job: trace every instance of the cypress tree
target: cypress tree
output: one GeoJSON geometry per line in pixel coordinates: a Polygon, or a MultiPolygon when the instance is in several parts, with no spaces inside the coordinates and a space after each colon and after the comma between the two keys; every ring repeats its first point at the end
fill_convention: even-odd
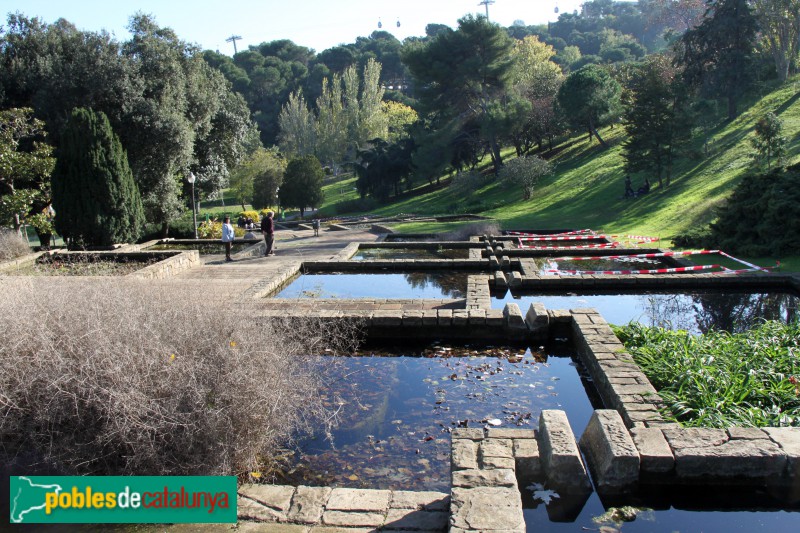
{"type": "Polygon", "coordinates": [[[144,215],[141,198],[128,163],[127,155],[104,113],[76,107],[72,113],[63,134],[52,179],[53,206],[56,212],[55,226],[58,232],[70,242],[70,246],[106,246],[116,243],[133,242],[140,236],[144,223],[144,215]]]}

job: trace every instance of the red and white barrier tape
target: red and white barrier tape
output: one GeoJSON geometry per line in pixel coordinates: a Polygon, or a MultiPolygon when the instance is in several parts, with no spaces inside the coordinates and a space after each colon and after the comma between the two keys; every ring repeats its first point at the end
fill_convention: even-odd
{"type": "Polygon", "coordinates": [[[682,267],[669,268],[634,270],[598,271],[568,270],[549,269],[545,272],[560,274],[583,275],[621,275],[644,274],[662,274],[695,271],[710,270],[716,268],[723,268],[719,265],[702,265],[698,266],[682,267]]]}
{"type": "Polygon", "coordinates": [[[525,232],[515,231],[508,231],[507,234],[517,236],[558,236],[581,235],[596,235],[595,231],[590,229],[586,229],[582,230],[578,230],[569,232],[565,232],[552,234],[541,234],[525,232]]]}
{"type": "MultiPolygon", "coordinates": [[[[538,250],[547,250],[558,251],[582,249],[592,249],[615,248],[619,246],[620,242],[611,242],[613,243],[608,243],[585,245],[563,246],[530,246],[522,244],[518,245],[521,249],[538,250]]],[[[601,256],[605,258],[609,256],[601,256]]]]}
{"type": "Polygon", "coordinates": [[[702,255],[706,254],[721,253],[717,250],[697,250],[693,251],[666,252],[639,254],[623,255],[584,256],[564,257],[557,257],[552,259],[555,261],[559,260],[564,261],[590,260],[605,259],[625,259],[648,258],[664,257],[690,255],[702,255]]]}
{"type": "Polygon", "coordinates": [[[565,241],[582,240],[608,240],[608,236],[604,235],[566,235],[562,236],[550,236],[528,237],[519,237],[519,241],[557,241],[561,240],[565,241]]]}
{"type": "Polygon", "coordinates": [[[719,251],[720,255],[721,255],[746,266],[750,268],[747,270],[756,270],[768,272],[770,269],[762,267],[745,261],[734,257],[722,251],[719,251]]]}

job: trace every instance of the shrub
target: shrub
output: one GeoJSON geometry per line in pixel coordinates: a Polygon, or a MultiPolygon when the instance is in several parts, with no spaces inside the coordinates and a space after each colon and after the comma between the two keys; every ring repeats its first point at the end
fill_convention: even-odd
{"type": "MultiPolygon", "coordinates": [[[[222,222],[217,222],[211,221],[205,222],[205,221],[198,224],[197,234],[199,239],[222,239],[222,222]]],[[[234,225],[234,231],[235,237],[243,237],[249,230],[244,229],[234,225]]]]}
{"type": "MultiPolygon", "coordinates": [[[[267,210],[256,211],[254,210],[247,210],[239,213],[237,216],[238,218],[240,216],[245,218],[249,217],[254,223],[260,221],[261,217],[260,212],[265,214],[267,210]]],[[[234,217],[233,222],[235,226],[236,222],[234,217]]]]}
{"type": "Polygon", "coordinates": [[[767,174],[746,176],[737,186],[726,205],[719,210],[719,218],[711,227],[713,244],[729,252],[753,256],[773,255],[780,256],[800,252],[800,166],[796,165],[785,170],[777,170],[767,174]]]}
{"type": "Polygon", "coordinates": [[[375,198],[368,197],[361,199],[361,198],[343,201],[334,205],[334,211],[336,215],[341,215],[353,213],[363,213],[371,211],[377,208],[379,204],[375,198]]]}
{"type": "Polygon", "coordinates": [[[245,326],[233,305],[209,305],[209,301],[223,303],[228,296],[206,292],[199,299],[195,288],[160,285],[134,280],[31,279],[0,280],[0,308],[5,318],[0,334],[0,418],[0,446],[11,458],[22,451],[42,462],[74,474],[201,475],[238,474],[261,468],[280,446],[290,443],[299,432],[323,428],[335,399],[321,397],[327,359],[304,356],[340,349],[353,339],[353,329],[338,323],[335,328],[321,323],[264,321],[245,326]]]}
{"type": "Polygon", "coordinates": [[[703,248],[709,245],[711,234],[709,227],[699,227],[690,229],[683,233],[677,235],[672,238],[673,245],[677,247],[688,248],[703,248]]]}
{"type": "Polygon", "coordinates": [[[534,188],[540,178],[552,171],[551,165],[543,159],[537,156],[529,156],[524,158],[517,158],[509,161],[500,169],[499,178],[503,184],[510,187],[521,187],[524,201],[530,199],[534,188]]]}
{"type": "Polygon", "coordinates": [[[447,189],[460,199],[461,199],[474,193],[486,183],[485,179],[478,171],[473,170],[465,172],[458,172],[453,177],[447,189]]]}
{"type": "Polygon", "coordinates": [[[15,231],[4,230],[0,230],[0,261],[10,260],[30,253],[30,247],[25,239],[15,231]]]}
{"type": "Polygon", "coordinates": [[[613,329],[665,401],[665,416],[686,426],[697,427],[718,427],[743,426],[747,427],[800,426],[800,368],[795,354],[800,347],[800,326],[797,322],[787,325],[773,321],[767,321],[747,331],[731,334],[721,331],[713,331],[701,336],[687,335],[685,331],[676,331],[647,327],[634,323],[613,329]]]}
{"type": "Polygon", "coordinates": [[[463,225],[456,229],[446,233],[440,234],[440,240],[447,241],[460,241],[469,240],[470,237],[476,235],[499,235],[501,231],[499,225],[496,221],[484,221],[480,222],[463,225]]]}

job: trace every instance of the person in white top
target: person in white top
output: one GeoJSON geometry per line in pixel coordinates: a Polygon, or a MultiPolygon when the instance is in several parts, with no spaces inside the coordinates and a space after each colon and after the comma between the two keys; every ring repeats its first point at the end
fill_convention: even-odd
{"type": "Polygon", "coordinates": [[[226,261],[234,261],[231,257],[231,251],[232,243],[235,237],[235,232],[230,220],[230,217],[226,216],[222,227],[222,241],[225,245],[226,261]]]}

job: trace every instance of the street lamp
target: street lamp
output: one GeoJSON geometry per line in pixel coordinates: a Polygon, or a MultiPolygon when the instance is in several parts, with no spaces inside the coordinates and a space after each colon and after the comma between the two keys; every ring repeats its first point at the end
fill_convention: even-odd
{"type": "Polygon", "coordinates": [[[189,177],[188,175],[187,180],[192,186],[192,210],[193,218],[194,238],[196,239],[198,238],[197,229],[197,220],[196,215],[197,215],[195,207],[195,193],[194,186],[196,179],[195,175],[190,171],[189,177]]]}

